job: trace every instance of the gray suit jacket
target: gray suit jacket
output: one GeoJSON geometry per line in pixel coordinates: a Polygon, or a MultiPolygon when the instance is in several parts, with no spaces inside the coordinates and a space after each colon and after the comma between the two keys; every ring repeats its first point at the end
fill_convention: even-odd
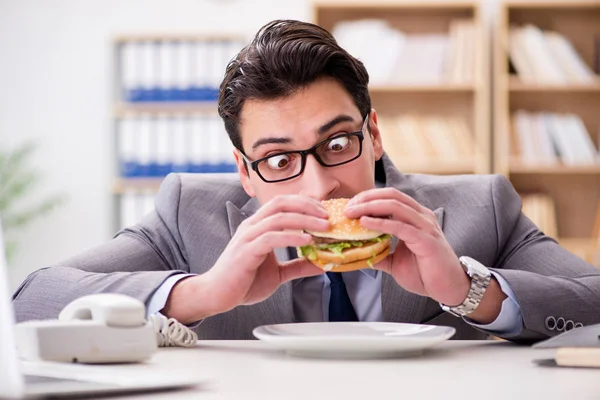
{"type": "MultiPolygon", "coordinates": [[[[125,293],[146,302],[166,278],[181,271],[199,274],[211,269],[241,222],[259,208],[258,201],[247,196],[236,176],[212,176],[188,174],[171,174],[165,180],[156,198],[156,209],[137,225],[120,231],[114,239],[57,265],[34,272],[20,285],[13,297],[17,320],[55,318],[64,306],[79,296],[101,292],[125,293]]],[[[385,155],[377,164],[376,179],[404,192],[435,212],[445,235],[457,255],[468,255],[492,268],[507,280],[515,294],[523,315],[524,327],[518,336],[509,339],[519,342],[530,342],[546,338],[558,332],[547,329],[545,319],[550,316],[585,324],[600,323],[600,271],[564,249],[537,229],[535,225],[521,213],[520,199],[507,179],[500,175],[437,176],[401,174],[385,155]]],[[[283,285],[267,300],[251,306],[240,306],[229,312],[206,319],[197,329],[200,339],[251,339],[253,328],[265,324],[294,322],[291,282],[283,285]]],[[[456,339],[475,339],[485,337],[485,333],[478,331],[460,319],[443,312],[435,301],[409,292],[397,285],[391,276],[384,274],[382,285],[382,308],[384,321],[449,325],[457,328],[456,339]]],[[[287,251],[280,249],[275,252],[280,261],[288,259],[287,251]]]]}

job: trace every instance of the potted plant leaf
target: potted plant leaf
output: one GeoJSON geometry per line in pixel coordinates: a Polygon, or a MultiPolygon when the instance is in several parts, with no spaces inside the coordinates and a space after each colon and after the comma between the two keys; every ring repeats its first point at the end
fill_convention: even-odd
{"type": "Polygon", "coordinates": [[[29,142],[12,149],[0,148],[0,217],[5,241],[7,257],[9,261],[14,257],[17,246],[17,237],[25,227],[38,218],[48,213],[65,202],[65,197],[57,194],[49,196],[45,198],[32,200],[31,196],[35,194],[35,190],[42,180],[40,172],[31,166],[31,159],[36,149],[35,144],[29,142]]]}

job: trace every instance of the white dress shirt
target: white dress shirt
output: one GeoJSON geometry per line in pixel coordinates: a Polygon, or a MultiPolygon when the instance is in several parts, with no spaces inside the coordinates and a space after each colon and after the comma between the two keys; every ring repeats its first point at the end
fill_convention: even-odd
{"type": "MultiPolygon", "coordinates": [[[[349,297],[353,305],[359,321],[376,322],[382,321],[382,303],[381,298],[382,272],[374,269],[364,269],[342,273],[349,297]]],[[[303,278],[292,281],[292,291],[294,312],[297,322],[321,322],[329,320],[330,281],[326,274],[313,277],[303,278]]],[[[523,324],[521,311],[514,293],[504,278],[492,271],[493,276],[497,279],[503,292],[508,296],[501,305],[501,310],[495,321],[486,325],[477,324],[467,318],[462,318],[469,324],[491,333],[506,336],[511,336],[519,333],[523,324]]],[[[194,274],[186,274],[182,273],[170,277],[156,290],[147,303],[147,314],[151,315],[160,312],[165,305],[171,290],[178,281],[194,274]]]]}

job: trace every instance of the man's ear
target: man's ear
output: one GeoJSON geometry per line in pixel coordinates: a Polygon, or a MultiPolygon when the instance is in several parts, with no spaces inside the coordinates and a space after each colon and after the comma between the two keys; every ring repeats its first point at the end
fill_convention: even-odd
{"type": "Polygon", "coordinates": [[[384,151],[383,146],[381,135],[379,128],[377,124],[377,114],[374,108],[371,111],[369,125],[370,134],[373,146],[374,154],[376,160],[379,160],[382,156],[384,151]]]}
{"type": "Polygon", "coordinates": [[[246,193],[251,197],[256,197],[250,180],[249,173],[250,168],[245,162],[239,150],[238,149],[234,149],[233,153],[238,171],[240,180],[243,187],[246,193]]]}

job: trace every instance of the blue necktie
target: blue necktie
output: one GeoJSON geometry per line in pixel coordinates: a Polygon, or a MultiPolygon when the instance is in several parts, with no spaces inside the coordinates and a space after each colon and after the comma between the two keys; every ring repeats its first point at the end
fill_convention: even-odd
{"type": "Polygon", "coordinates": [[[358,321],[358,319],[350,299],[344,282],[342,277],[342,273],[338,272],[326,272],[327,275],[330,281],[330,286],[331,292],[329,306],[329,321],[333,322],[344,321],[358,321]]]}
{"type": "MultiPolygon", "coordinates": [[[[342,277],[342,273],[338,272],[326,272],[327,275],[330,281],[330,291],[329,314],[329,321],[359,321],[351,302],[344,282],[342,277]]],[[[287,248],[290,260],[298,258],[296,249],[292,247],[287,248]]]]}

